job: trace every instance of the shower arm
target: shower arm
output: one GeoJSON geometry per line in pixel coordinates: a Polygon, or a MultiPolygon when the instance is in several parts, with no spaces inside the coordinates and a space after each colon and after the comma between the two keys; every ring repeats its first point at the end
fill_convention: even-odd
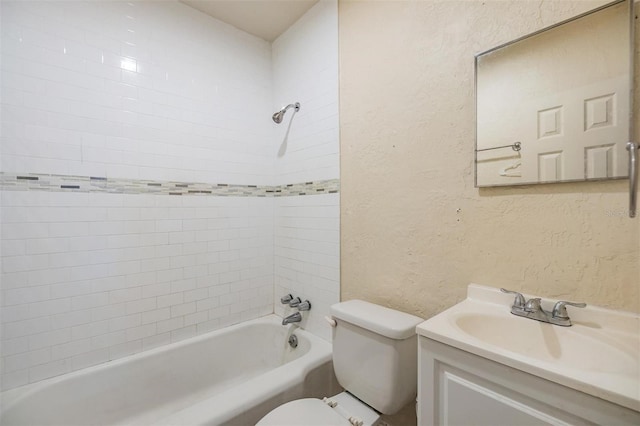
{"type": "Polygon", "coordinates": [[[281,112],[285,112],[289,109],[291,108],[295,108],[295,110],[297,113],[300,109],[300,104],[301,103],[297,102],[294,104],[290,104],[285,107],[281,109],[281,112]]]}

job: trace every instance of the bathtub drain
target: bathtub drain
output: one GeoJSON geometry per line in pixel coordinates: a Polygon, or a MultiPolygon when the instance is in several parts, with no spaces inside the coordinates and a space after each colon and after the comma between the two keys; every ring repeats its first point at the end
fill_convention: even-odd
{"type": "Polygon", "coordinates": [[[296,348],[298,345],[298,340],[296,335],[292,334],[289,338],[288,341],[289,345],[293,348],[296,348]]]}

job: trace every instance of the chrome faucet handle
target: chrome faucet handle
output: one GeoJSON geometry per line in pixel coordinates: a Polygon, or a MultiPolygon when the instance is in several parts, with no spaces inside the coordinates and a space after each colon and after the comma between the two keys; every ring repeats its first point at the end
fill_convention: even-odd
{"type": "Polygon", "coordinates": [[[282,304],[288,304],[293,298],[294,297],[290,294],[288,294],[280,298],[281,305],[282,304]]]}
{"type": "Polygon", "coordinates": [[[300,298],[301,297],[295,297],[295,298],[289,301],[289,306],[292,307],[296,307],[302,302],[300,298]]]}
{"type": "Polygon", "coordinates": [[[513,307],[522,308],[524,308],[525,304],[525,300],[524,296],[520,293],[515,291],[508,290],[504,288],[501,288],[500,291],[504,293],[513,294],[516,296],[514,301],[513,303],[513,307]]]}
{"type": "Polygon", "coordinates": [[[552,312],[552,318],[561,319],[569,319],[566,309],[566,305],[574,306],[575,307],[584,308],[587,306],[586,303],[580,303],[565,301],[558,301],[554,306],[552,312]]]}
{"type": "Polygon", "coordinates": [[[308,301],[310,300],[305,300],[305,301],[298,304],[298,306],[297,306],[299,311],[309,311],[311,308],[311,303],[308,301]]]}
{"type": "Polygon", "coordinates": [[[527,312],[537,312],[542,310],[541,303],[541,298],[532,298],[525,303],[524,310],[527,312]]]}

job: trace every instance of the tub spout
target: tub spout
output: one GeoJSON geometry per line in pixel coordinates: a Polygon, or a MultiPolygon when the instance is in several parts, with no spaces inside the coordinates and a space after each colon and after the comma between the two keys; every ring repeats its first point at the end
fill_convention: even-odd
{"type": "Polygon", "coordinates": [[[282,325],[285,325],[296,322],[300,322],[302,320],[302,316],[299,311],[294,313],[282,319],[282,325]]]}

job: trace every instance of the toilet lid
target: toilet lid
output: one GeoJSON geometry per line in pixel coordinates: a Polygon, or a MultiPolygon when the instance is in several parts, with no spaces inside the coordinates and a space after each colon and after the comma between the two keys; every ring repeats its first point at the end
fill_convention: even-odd
{"type": "Polygon", "coordinates": [[[256,426],[299,426],[303,425],[308,426],[325,426],[329,425],[336,426],[352,426],[348,420],[341,416],[321,400],[313,398],[307,398],[293,401],[280,406],[273,410],[260,420],[256,426]]]}

